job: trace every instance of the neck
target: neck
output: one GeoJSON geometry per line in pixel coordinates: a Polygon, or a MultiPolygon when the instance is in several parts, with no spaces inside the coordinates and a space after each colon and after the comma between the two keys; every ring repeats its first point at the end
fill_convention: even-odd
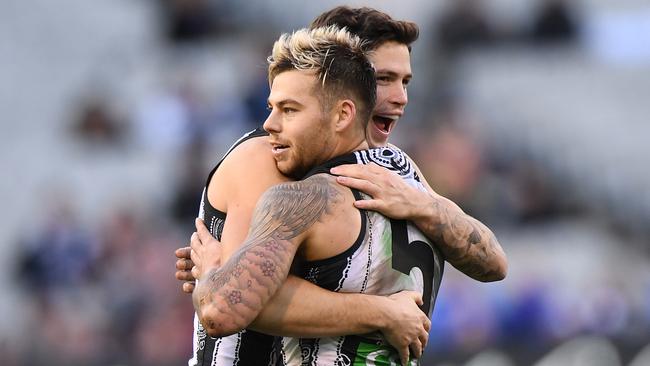
{"type": "Polygon", "coordinates": [[[365,138],[362,134],[361,136],[349,139],[345,139],[341,140],[337,143],[335,148],[331,151],[331,156],[326,160],[355,151],[367,149],[369,148],[369,145],[365,138]]]}

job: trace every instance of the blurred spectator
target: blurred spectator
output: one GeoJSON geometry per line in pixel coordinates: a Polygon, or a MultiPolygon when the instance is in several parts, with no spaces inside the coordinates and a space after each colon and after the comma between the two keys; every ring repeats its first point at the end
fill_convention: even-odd
{"type": "Polygon", "coordinates": [[[114,146],[121,142],[125,134],[124,125],[114,115],[105,101],[100,99],[96,99],[85,103],[82,107],[77,120],[73,125],[73,132],[79,139],[90,145],[95,145],[114,146]]]}
{"type": "Polygon", "coordinates": [[[249,127],[251,129],[261,126],[267,118],[269,113],[267,107],[267,100],[269,93],[268,79],[266,74],[266,70],[262,70],[257,74],[259,74],[249,88],[244,98],[245,105],[248,113],[249,127]]]}
{"type": "Polygon", "coordinates": [[[433,127],[430,127],[428,133],[422,133],[419,137],[415,152],[415,160],[420,162],[420,168],[434,190],[440,194],[458,203],[462,208],[468,203],[482,173],[483,167],[482,148],[478,143],[463,126],[468,121],[463,121],[464,116],[458,105],[453,102],[449,102],[443,106],[438,114],[433,115],[433,127]]]}
{"type": "Polygon", "coordinates": [[[217,31],[219,25],[213,13],[210,8],[210,3],[206,0],[164,0],[163,3],[166,8],[169,26],[168,35],[171,40],[176,42],[191,41],[195,41],[203,39],[217,31]]]}
{"type": "Polygon", "coordinates": [[[198,138],[193,143],[187,146],[175,171],[179,174],[178,181],[175,185],[172,193],[171,210],[171,216],[176,222],[176,224],[185,229],[190,233],[194,231],[194,220],[198,214],[201,195],[207,179],[206,162],[206,151],[204,139],[198,138]]]}
{"type": "Polygon", "coordinates": [[[141,101],[137,108],[135,121],[137,134],[139,143],[158,152],[172,151],[177,152],[192,144],[196,139],[204,137],[213,120],[208,104],[190,76],[178,85],[173,85],[171,90],[164,90],[141,101]]]}
{"type": "Polygon", "coordinates": [[[496,37],[495,32],[487,17],[481,1],[475,0],[463,0],[455,1],[447,1],[447,8],[434,20],[433,35],[433,44],[430,48],[430,53],[428,70],[430,81],[429,103],[435,106],[439,105],[435,99],[444,98],[455,92],[457,82],[460,76],[459,63],[461,55],[469,49],[486,45],[492,43],[496,37]]]}
{"type": "MultiPolygon", "coordinates": [[[[27,286],[38,293],[47,294],[51,291],[80,285],[95,277],[94,271],[99,252],[99,244],[96,238],[78,222],[72,207],[60,201],[55,207],[51,208],[47,223],[43,229],[36,232],[33,238],[28,238],[20,247],[22,252],[19,259],[18,277],[27,286]]],[[[50,299],[44,298],[46,302],[50,299]]]]}
{"type": "Polygon", "coordinates": [[[448,2],[452,6],[440,17],[435,31],[438,51],[450,56],[455,54],[470,46],[482,45],[488,43],[493,39],[494,33],[492,28],[481,6],[481,2],[476,0],[461,0],[448,2]]]}
{"type": "Polygon", "coordinates": [[[561,212],[560,202],[552,198],[557,194],[550,185],[549,178],[542,168],[533,160],[520,156],[513,160],[508,173],[510,198],[512,207],[518,219],[522,222],[530,222],[538,220],[551,219],[556,218],[561,212]]]}
{"type": "Polygon", "coordinates": [[[141,226],[145,222],[131,211],[119,210],[113,212],[93,230],[80,227],[68,207],[57,208],[54,218],[26,249],[17,273],[32,300],[25,310],[32,312],[29,329],[38,329],[39,342],[32,342],[29,351],[32,359],[23,364],[30,365],[48,364],[55,365],[145,364],[178,365],[191,350],[191,323],[186,320],[192,313],[192,305],[187,296],[179,291],[174,282],[159,280],[170,276],[170,254],[181,240],[173,230],[141,226]],[[89,231],[95,235],[82,235],[89,231]]]}
{"type": "Polygon", "coordinates": [[[572,41],[576,38],[578,31],[578,25],[570,9],[567,1],[563,0],[543,0],[541,5],[538,9],[533,21],[531,35],[534,42],[541,43],[555,43],[572,41]]]}

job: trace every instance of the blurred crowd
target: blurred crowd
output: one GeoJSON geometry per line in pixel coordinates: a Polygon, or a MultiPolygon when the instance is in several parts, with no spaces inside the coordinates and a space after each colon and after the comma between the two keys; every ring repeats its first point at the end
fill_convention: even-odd
{"type": "MultiPolygon", "coordinates": [[[[119,160],[102,177],[81,174],[79,185],[54,193],[29,214],[36,226],[13,234],[11,277],[4,296],[15,296],[20,307],[0,333],[0,365],[184,365],[192,350],[192,303],[175,279],[173,249],[188,244],[207,172],[236,138],[265,120],[267,89],[264,60],[276,35],[307,24],[310,17],[335,4],[324,4],[299,22],[272,12],[263,17],[254,6],[233,1],[177,0],[145,3],[154,20],[150,30],[156,49],[148,61],[140,60],[118,71],[124,78],[104,84],[112,67],[94,65],[97,74],[77,87],[50,144],[95,167],[103,161],[119,160]]],[[[650,210],[617,217],[589,201],[590,196],[573,192],[589,191],[589,180],[575,180],[548,162],[553,144],[508,148],[508,141],[494,138],[500,112],[508,113],[508,99],[491,110],[478,110],[466,83],[471,81],[472,61],[502,51],[535,55],[544,49],[571,55],[582,50],[589,12],[570,1],[548,0],[532,1],[518,21],[499,20],[480,0],[442,1],[427,19],[415,19],[423,32],[413,51],[414,82],[409,95],[411,101],[393,141],[413,157],[433,188],[494,229],[510,260],[510,274],[503,283],[477,284],[447,266],[435,310],[424,365],[468,365],[479,353],[497,350],[501,359],[475,365],[532,365],[558,346],[579,336],[599,336],[614,348],[614,362],[625,363],[633,359],[650,340],[650,259],[647,227],[633,223],[650,218],[650,210]]],[[[608,197],[617,211],[626,203],[608,197]]],[[[111,65],[113,59],[91,62],[111,65]]],[[[412,3],[426,8],[425,0],[412,3]]],[[[538,90],[540,96],[554,90],[538,90]]]]}

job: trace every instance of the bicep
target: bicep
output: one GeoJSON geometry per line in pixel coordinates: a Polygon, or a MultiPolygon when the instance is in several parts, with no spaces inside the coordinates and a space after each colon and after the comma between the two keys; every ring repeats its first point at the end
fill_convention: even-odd
{"type": "Polygon", "coordinates": [[[249,229],[253,212],[254,206],[246,203],[236,203],[230,205],[221,236],[222,250],[222,261],[226,261],[241,245],[246,239],[249,229]]]}
{"type": "Polygon", "coordinates": [[[222,261],[226,260],[239,248],[246,238],[251,224],[252,215],[258,201],[263,193],[274,185],[287,181],[287,179],[278,172],[274,162],[259,144],[245,146],[245,150],[236,152],[220,169],[218,177],[219,181],[210,187],[214,193],[222,198],[227,208],[227,214],[221,237],[221,242],[223,246],[222,261]]]}
{"type": "Polygon", "coordinates": [[[200,279],[194,294],[195,307],[207,310],[198,316],[207,329],[214,329],[215,334],[225,334],[245,328],[255,318],[285,280],[298,247],[310,234],[312,226],[329,211],[329,207],[337,198],[338,193],[331,182],[316,179],[312,179],[310,183],[304,182],[285,183],[269,189],[261,198],[257,204],[251,222],[251,229],[245,241],[220,268],[209,273],[200,279]],[[222,328],[223,323],[228,326],[222,328]]]}

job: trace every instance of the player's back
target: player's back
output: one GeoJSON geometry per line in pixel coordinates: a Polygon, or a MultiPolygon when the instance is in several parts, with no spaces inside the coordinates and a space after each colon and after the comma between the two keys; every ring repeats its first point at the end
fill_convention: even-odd
{"type": "MultiPolygon", "coordinates": [[[[243,136],[238,140],[233,145],[215,166],[209,175],[201,199],[199,213],[211,234],[223,243],[222,255],[224,260],[234,251],[235,246],[230,244],[241,242],[249,225],[250,215],[244,214],[247,210],[251,212],[260,195],[271,186],[287,180],[277,170],[266,139],[267,133],[259,128],[243,136]],[[233,223],[233,217],[239,222],[233,223]],[[226,226],[226,220],[230,220],[226,226]]],[[[244,366],[273,365],[278,358],[274,352],[275,337],[250,330],[244,330],[230,336],[215,338],[208,336],[195,313],[194,322],[193,356],[187,364],[191,366],[244,366]]]]}

